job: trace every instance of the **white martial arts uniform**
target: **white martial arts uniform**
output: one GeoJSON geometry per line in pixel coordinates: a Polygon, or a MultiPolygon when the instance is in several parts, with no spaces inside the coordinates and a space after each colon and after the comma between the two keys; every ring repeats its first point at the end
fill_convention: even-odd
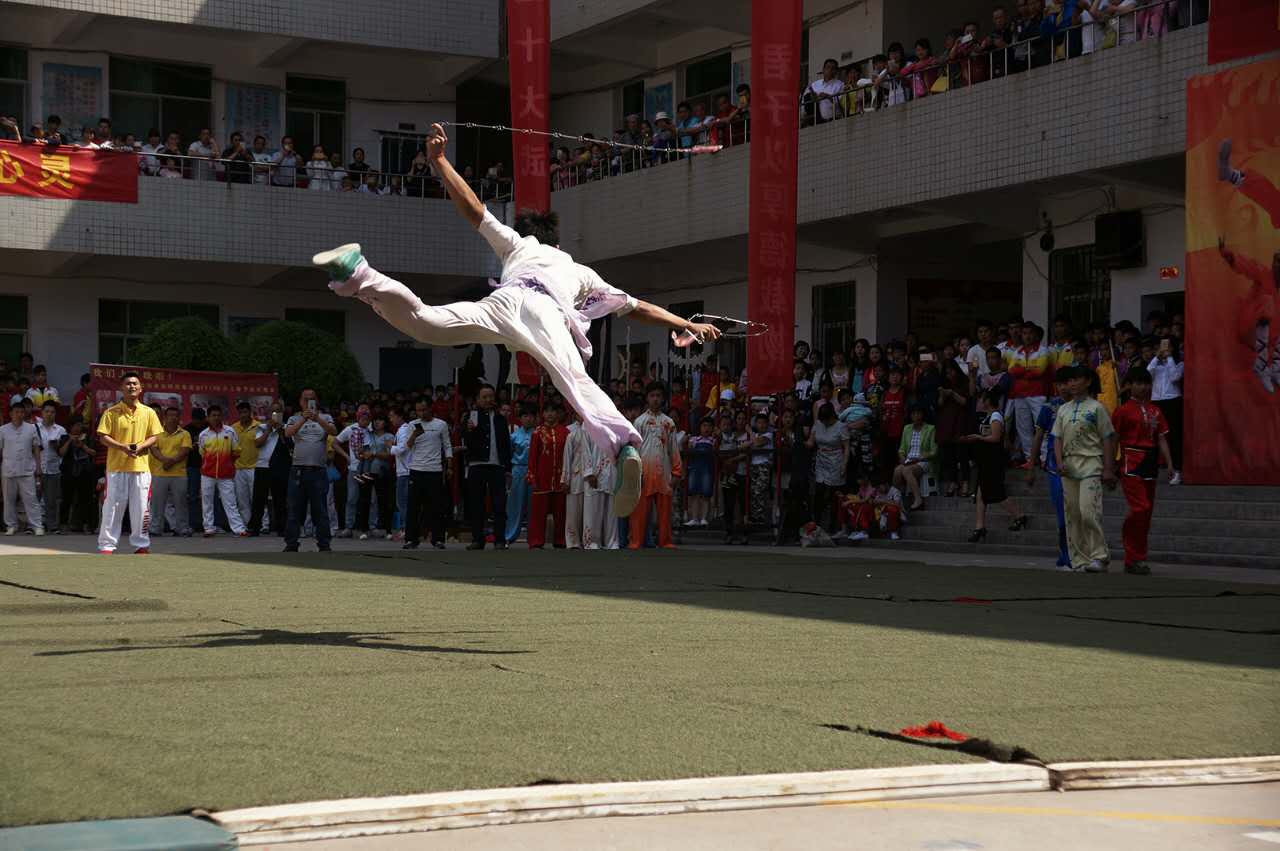
{"type": "Polygon", "coordinates": [[[616,465],[613,458],[607,455],[593,442],[587,441],[588,459],[586,476],[596,476],[595,488],[588,482],[585,487],[583,529],[584,548],[589,550],[604,549],[619,550],[618,526],[613,507],[613,491],[616,474],[616,465]]]}
{"type": "Polygon", "coordinates": [[[348,281],[330,281],[330,288],[340,295],[359,298],[400,331],[423,343],[450,347],[470,343],[505,345],[509,350],[526,352],[548,370],[552,383],[581,417],[587,434],[614,459],[624,444],[639,445],[640,435],[585,370],[583,359],[592,353],[585,335],[592,319],[629,313],[637,304],[636,299],[607,284],[600,276],[559,249],[539,243],[534,237],[521,237],[486,210],[478,230],[503,262],[501,281],[496,291],[477,302],[459,302],[442,306],[425,305],[410,289],[378,272],[363,260],[348,281]]]}
{"type": "Polygon", "coordinates": [[[585,477],[588,473],[589,451],[591,444],[580,424],[576,423],[569,426],[570,434],[564,449],[562,481],[567,485],[565,543],[568,549],[581,549],[585,545],[584,512],[584,500],[586,488],[585,477]]]}

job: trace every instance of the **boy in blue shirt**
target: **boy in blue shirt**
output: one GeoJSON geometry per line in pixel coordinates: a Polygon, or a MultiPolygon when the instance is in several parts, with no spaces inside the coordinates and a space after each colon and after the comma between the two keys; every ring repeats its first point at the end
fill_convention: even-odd
{"type": "Polygon", "coordinates": [[[1069,394],[1069,387],[1066,381],[1067,373],[1065,369],[1054,378],[1055,395],[1041,407],[1036,420],[1028,476],[1028,484],[1035,483],[1035,466],[1042,465],[1047,477],[1050,495],[1057,517],[1059,544],[1059,554],[1056,565],[1060,568],[1071,568],[1071,562],[1067,542],[1064,499],[1061,480],[1055,457],[1053,427],[1057,411],[1069,394]]]}

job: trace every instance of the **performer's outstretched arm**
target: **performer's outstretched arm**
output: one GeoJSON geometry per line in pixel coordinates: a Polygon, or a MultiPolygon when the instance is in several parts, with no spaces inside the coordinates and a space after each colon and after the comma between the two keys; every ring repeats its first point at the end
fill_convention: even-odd
{"type": "Polygon", "coordinates": [[[722,331],[714,325],[709,323],[698,323],[679,317],[663,308],[642,300],[637,300],[637,304],[626,316],[653,324],[664,325],[677,331],[690,333],[706,341],[715,340],[722,336],[722,331]]]}
{"type": "Polygon", "coordinates": [[[465,181],[448,160],[444,153],[448,139],[441,124],[433,124],[430,136],[427,141],[428,157],[443,183],[459,214],[474,227],[478,228],[483,220],[486,209],[465,181]]]}

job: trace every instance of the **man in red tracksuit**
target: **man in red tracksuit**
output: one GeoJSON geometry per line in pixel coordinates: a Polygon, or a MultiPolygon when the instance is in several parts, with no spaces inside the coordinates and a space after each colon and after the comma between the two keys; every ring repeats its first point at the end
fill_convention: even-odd
{"type": "Polygon", "coordinates": [[[560,409],[552,403],[544,410],[544,424],[535,429],[530,442],[528,465],[528,480],[532,487],[528,525],[528,544],[530,549],[541,548],[545,545],[545,526],[547,513],[553,514],[555,523],[554,544],[557,548],[565,548],[566,503],[567,485],[562,481],[564,466],[564,451],[569,435],[568,427],[560,424],[560,409]]]}
{"type": "Polygon", "coordinates": [[[1158,460],[1162,460],[1172,472],[1173,466],[1166,436],[1169,429],[1162,412],[1151,400],[1152,378],[1146,368],[1130,368],[1127,374],[1131,398],[1117,409],[1112,419],[1120,448],[1120,479],[1129,510],[1123,525],[1125,573],[1148,575],[1151,571],[1147,564],[1148,542],[1158,474],[1158,460]]]}

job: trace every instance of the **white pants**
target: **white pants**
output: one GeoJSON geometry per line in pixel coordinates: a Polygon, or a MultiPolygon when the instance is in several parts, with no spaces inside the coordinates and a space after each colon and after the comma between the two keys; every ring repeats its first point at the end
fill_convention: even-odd
{"type": "Polygon", "coordinates": [[[163,532],[163,523],[167,520],[171,529],[180,534],[189,532],[187,490],[185,470],[181,476],[153,476],[151,483],[150,510],[150,521],[157,526],[157,533],[163,532]]]}
{"type": "Polygon", "coordinates": [[[240,535],[246,530],[236,505],[235,479],[220,479],[201,475],[202,518],[205,532],[210,533],[216,531],[214,495],[220,499],[233,534],[240,535]]]}
{"type": "Polygon", "coordinates": [[[3,477],[2,484],[4,511],[4,522],[7,529],[17,529],[19,521],[17,507],[20,498],[29,526],[33,529],[43,529],[42,508],[36,497],[35,479],[34,475],[3,477]]]}
{"type": "Polygon", "coordinates": [[[112,552],[116,550],[125,511],[128,510],[131,525],[130,544],[136,548],[150,547],[149,526],[149,499],[151,483],[151,472],[106,472],[106,490],[103,503],[98,541],[98,549],[112,552]]]}
{"type": "Polygon", "coordinates": [[[255,472],[254,468],[244,469],[236,468],[234,479],[235,500],[238,512],[243,524],[251,517],[255,472]]]}
{"type": "Polygon", "coordinates": [[[586,372],[581,355],[568,328],[567,318],[551,297],[531,289],[513,286],[503,287],[477,302],[458,302],[438,307],[426,305],[406,286],[376,271],[363,260],[354,275],[334,289],[339,295],[359,297],[397,329],[419,341],[433,345],[452,346],[471,343],[504,345],[513,352],[526,352],[548,371],[551,381],[580,416],[588,436],[613,459],[624,445],[640,446],[642,438],[630,422],[618,411],[607,394],[586,372]]]}
{"type": "Polygon", "coordinates": [[[566,512],[565,543],[567,549],[582,549],[585,543],[583,517],[585,493],[581,492],[575,493],[570,492],[566,496],[566,512]]]}
{"type": "Polygon", "coordinates": [[[1010,400],[1016,428],[1017,441],[1025,458],[1030,460],[1033,443],[1035,424],[1040,412],[1046,401],[1044,396],[1016,398],[1010,400]]]}
{"type": "Polygon", "coordinates": [[[619,549],[618,521],[613,512],[613,496],[612,492],[588,489],[585,494],[583,524],[583,532],[584,548],[590,550],[603,548],[608,549],[619,549]]]}

